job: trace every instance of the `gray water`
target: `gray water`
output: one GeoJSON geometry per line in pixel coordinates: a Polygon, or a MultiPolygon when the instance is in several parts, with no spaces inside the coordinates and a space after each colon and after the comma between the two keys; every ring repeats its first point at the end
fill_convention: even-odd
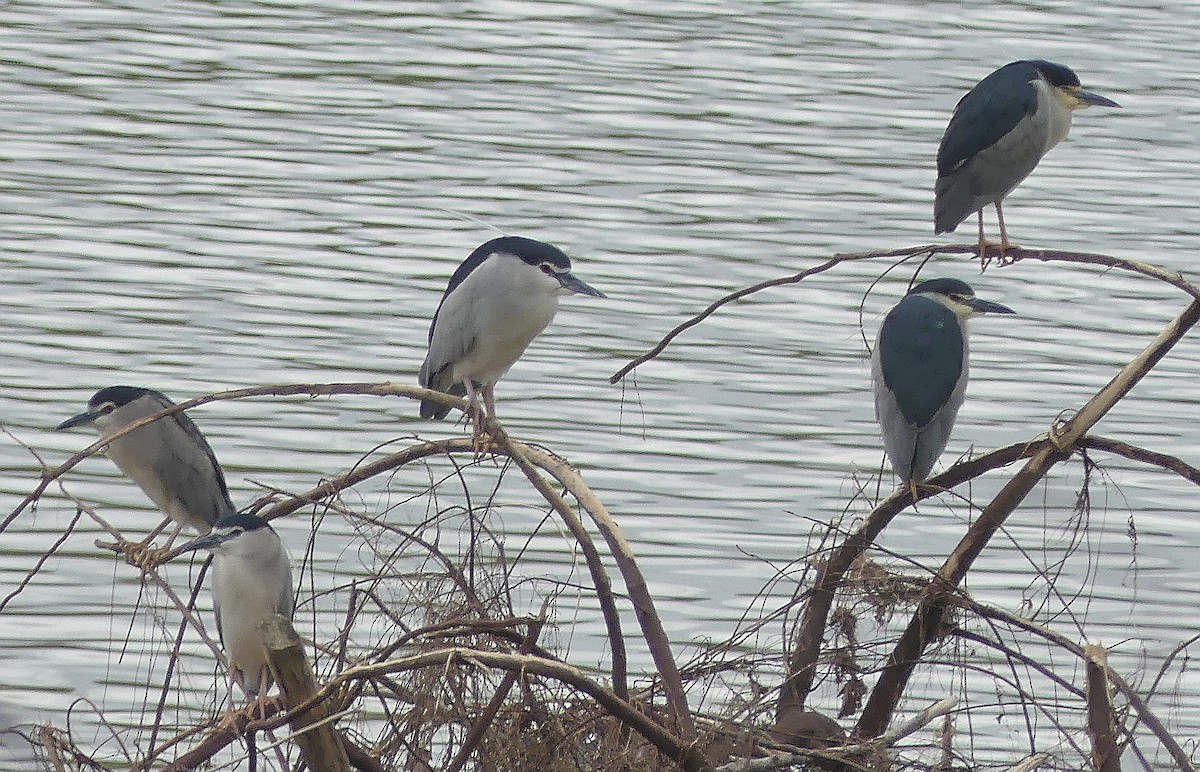
{"type": "MultiPolygon", "coordinates": [[[[755,601],[780,568],[804,555],[813,526],[836,518],[880,462],[864,344],[912,274],[900,268],[863,296],[890,262],[861,261],[724,308],[618,387],[607,376],[724,292],[812,266],[834,253],[930,243],[935,146],[958,96],[995,66],[1033,56],[1071,64],[1086,84],[1125,108],[1079,113],[1071,135],[1007,201],[1009,233],[1021,245],[1108,253],[1191,272],[1200,228],[1200,68],[1195,49],[1196,4],[817,2],[795,3],[165,3],[129,2],[10,2],[0,7],[0,196],[5,290],[0,312],[0,419],[12,436],[0,444],[0,487],[12,506],[37,483],[38,464],[23,442],[53,466],[92,439],[49,430],[107,384],[149,385],[179,399],[222,389],[282,382],[414,381],[429,320],[451,271],[477,245],[500,231],[547,239],[573,256],[577,273],[610,299],[565,299],[557,319],[497,388],[502,420],[515,437],[544,444],[576,463],[627,532],[677,648],[732,634],[747,609],[782,605],[795,588],[786,580],[755,601]]],[[[1186,483],[1128,462],[1098,458],[1105,467],[1084,536],[1065,535],[1080,466],[1061,466],[1029,499],[974,569],[967,587],[978,599],[1024,613],[1023,598],[1040,607],[1047,571],[1074,539],[1081,543],[1056,580],[1063,595],[1081,594],[1056,630],[1114,647],[1114,662],[1134,681],[1151,678],[1164,654],[1196,632],[1196,494],[1186,483]]],[[[1139,277],[1059,264],[1026,264],[985,273],[963,258],[938,258],[927,273],[959,276],[1021,315],[974,323],[972,388],[944,460],[1036,436],[1100,387],[1186,304],[1181,293],[1139,277]]],[[[0,701],[21,705],[22,719],[62,723],[75,698],[136,713],[153,656],[137,648],[176,624],[170,612],[137,607],[138,577],[95,549],[85,527],[0,617],[0,701]]],[[[359,397],[222,401],[194,412],[225,467],[236,503],[250,503],[261,487],[301,492],[391,438],[461,436],[458,426],[417,422],[412,403],[359,397]]],[[[1200,464],[1199,345],[1189,337],[1098,427],[1098,431],[1200,464]]],[[[959,537],[969,512],[947,499],[900,516],[881,541],[924,566],[937,566],[959,537]]],[[[156,523],[142,494],[99,457],[68,475],[67,487],[133,536],[156,523]]],[[[20,519],[0,540],[0,580],[8,592],[69,522],[75,508],[57,494],[20,519]]],[[[1174,668],[1155,707],[1181,740],[1200,732],[1200,679],[1174,668]]],[[[331,521],[317,584],[364,571],[351,529],[331,521]]],[[[1018,759],[1026,728],[1010,719],[973,721],[979,758],[1018,759]]],[[[603,661],[591,608],[559,633],[580,665],[603,661]]],[[[527,568],[563,579],[575,561],[563,540],[539,537],[527,568]]],[[[923,673],[913,707],[961,687],[956,672],[923,673]]],[[[277,525],[294,554],[302,554],[310,523],[300,518],[277,525]]],[[[508,511],[502,526],[524,541],[541,515],[508,511]]],[[[979,504],[1007,478],[994,473],[971,490],[979,504]]],[[[367,491],[362,506],[377,511],[389,494],[367,491]]],[[[643,648],[632,647],[637,669],[650,668],[643,648]]],[[[778,648],[778,626],[759,643],[778,648]]],[[[423,517],[419,504],[394,516],[423,517]]],[[[985,685],[974,701],[998,699],[985,685]]]]}

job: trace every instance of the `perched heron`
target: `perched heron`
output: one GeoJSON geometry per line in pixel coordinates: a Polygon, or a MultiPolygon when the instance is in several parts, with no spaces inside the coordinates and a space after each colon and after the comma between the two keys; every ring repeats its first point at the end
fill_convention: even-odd
{"type": "MultiPolygon", "coordinates": [[[[572,275],[570,259],[555,246],[527,238],[507,236],[490,240],[480,246],[454,271],[430,326],[428,352],[418,376],[420,386],[468,398],[474,440],[478,446],[482,435],[478,398],[481,392],[488,416],[495,416],[494,387],[539,333],[552,321],[557,309],[559,296],[574,293],[604,298],[604,294],[572,275]]],[[[420,417],[443,419],[451,409],[437,402],[428,400],[421,402],[420,417]]]]}
{"type": "MultiPolygon", "coordinates": [[[[200,534],[207,533],[219,519],[236,511],[230,499],[224,475],[212,449],[200,431],[188,416],[180,412],[152,422],[114,440],[108,445],[107,454],[122,472],[136,483],[162,512],[176,524],[171,542],[186,525],[200,534]]],[[[83,425],[91,426],[102,436],[107,436],[134,422],[174,405],[172,401],[158,391],[130,386],[112,386],[96,392],[89,400],[86,411],[61,423],[57,430],[83,425]]],[[[160,528],[151,533],[147,541],[159,532],[160,528]]]]}
{"type": "Polygon", "coordinates": [[[1069,133],[1073,111],[1090,106],[1120,107],[1115,101],[1082,89],[1078,76],[1068,67],[1039,59],[1009,63],[984,78],[959,101],[938,148],[934,214],[935,233],[952,232],[970,214],[978,211],[980,258],[984,257],[988,244],[983,231],[983,208],[994,203],[1001,235],[1001,256],[1010,246],[1001,209],[1003,199],[1032,172],[1043,156],[1069,133]]]}
{"type": "Polygon", "coordinates": [[[218,633],[227,656],[231,681],[238,684],[248,696],[263,698],[272,680],[259,623],[280,614],[290,620],[294,611],[293,582],[289,555],[278,534],[260,517],[247,514],[233,514],[218,521],[209,533],[180,546],[178,552],[206,549],[213,553],[213,594],[218,633]]]}
{"type": "Polygon", "coordinates": [[[967,321],[974,313],[1016,313],[1006,306],[976,298],[972,288],[959,279],[939,278],[926,281],[912,288],[884,319],[878,334],[872,359],[872,373],[876,417],[880,424],[884,447],[894,471],[917,499],[917,484],[927,477],[948,442],[958,410],[963,403],[968,377],[968,344],[967,321]]]}

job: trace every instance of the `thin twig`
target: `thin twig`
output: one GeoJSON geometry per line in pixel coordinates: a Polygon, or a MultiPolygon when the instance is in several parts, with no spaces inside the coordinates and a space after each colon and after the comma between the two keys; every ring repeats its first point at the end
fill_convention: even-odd
{"type": "MultiPolygon", "coordinates": [[[[703,321],[725,305],[766,289],[798,283],[811,276],[825,272],[845,262],[873,259],[906,259],[920,255],[953,254],[977,254],[978,245],[924,245],[894,250],[881,250],[853,253],[840,253],[815,266],[792,275],[769,280],[729,293],[714,301],[702,311],[678,325],[662,337],[654,347],[630,361],[610,377],[610,383],[615,384],[639,366],[661,354],[680,334],[703,321]]],[[[1180,273],[1168,271],[1152,264],[1091,253],[1081,253],[1052,250],[1033,250],[1014,247],[1005,252],[1005,265],[1027,260],[1063,262],[1094,265],[1136,273],[1167,283],[1200,300],[1200,289],[1188,282],[1180,273]]]]}
{"type": "MultiPolygon", "coordinates": [[[[556,680],[589,696],[616,718],[628,724],[661,752],[689,772],[711,769],[695,744],[686,743],[652,720],[634,705],[622,699],[572,666],[531,656],[461,648],[452,648],[424,652],[401,658],[349,668],[319,689],[310,702],[318,702],[334,694],[347,683],[358,680],[375,678],[383,675],[430,667],[446,668],[455,662],[470,663],[476,666],[520,671],[556,680]]],[[[302,712],[308,705],[300,705],[295,709],[302,712]]]]}
{"type": "MultiPolygon", "coordinates": [[[[1153,712],[1135,689],[1114,669],[1104,663],[1105,674],[1112,686],[1122,695],[1137,714],[1140,720],[1147,725],[1171,755],[1179,769],[1185,772],[1195,772],[1195,768],[1187,754],[1153,712]]],[[[982,616],[997,619],[1048,641],[1082,660],[1090,661],[1083,646],[1068,638],[1034,621],[997,608],[985,605],[957,594],[953,602],[982,616]]]]}
{"type": "Polygon", "coordinates": [[[600,530],[625,581],[626,589],[652,658],[661,677],[668,702],[685,740],[692,741],[697,737],[697,732],[678,670],[672,652],[669,638],[666,633],[644,576],[636,560],[631,546],[618,525],[601,501],[584,482],[578,472],[562,459],[530,445],[519,445],[524,457],[546,471],[572,492],[600,530]]]}

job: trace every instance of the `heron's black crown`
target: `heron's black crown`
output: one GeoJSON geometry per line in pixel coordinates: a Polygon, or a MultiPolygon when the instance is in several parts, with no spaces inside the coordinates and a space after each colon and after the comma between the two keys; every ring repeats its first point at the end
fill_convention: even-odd
{"type": "Polygon", "coordinates": [[[959,295],[973,296],[974,292],[968,284],[958,278],[937,278],[925,281],[909,290],[908,295],[924,294],[959,295]]]}
{"type": "Polygon", "coordinates": [[[443,297],[448,295],[465,280],[467,276],[492,255],[498,253],[510,254],[535,267],[544,264],[549,264],[559,273],[571,270],[571,263],[566,254],[553,245],[524,237],[512,236],[503,236],[488,241],[476,248],[453,274],[443,297]]]}
{"type": "Polygon", "coordinates": [[[1031,60],[1025,63],[1036,69],[1053,87],[1080,87],[1081,83],[1078,77],[1069,67],[1043,60],[1031,60]]]}
{"type": "Polygon", "coordinates": [[[269,527],[268,522],[255,515],[240,513],[237,513],[226,516],[213,525],[214,530],[235,528],[245,531],[252,531],[269,527]]]}
{"type": "Polygon", "coordinates": [[[497,238],[485,243],[478,249],[493,253],[501,252],[515,255],[528,264],[535,266],[547,263],[560,270],[570,270],[571,266],[570,258],[558,248],[547,243],[527,238],[514,236],[506,236],[497,238]]]}
{"type": "Polygon", "coordinates": [[[94,394],[89,401],[88,406],[92,409],[109,402],[119,408],[126,405],[147,394],[151,393],[150,389],[128,386],[112,386],[101,389],[94,394]]]}

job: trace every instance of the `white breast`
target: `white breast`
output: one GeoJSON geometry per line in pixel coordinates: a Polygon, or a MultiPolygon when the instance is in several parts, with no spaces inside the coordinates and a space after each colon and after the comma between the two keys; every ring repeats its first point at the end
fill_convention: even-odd
{"type": "Polygon", "coordinates": [[[471,319],[469,328],[475,344],[453,365],[453,381],[460,382],[466,378],[485,384],[495,384],[519,358],[530,343],[552,321],[558,306],[558,281],[515,257],[507,255],[496,255],[481,265],[457,288],[439,313],[439,327],[444,315],[449,314],[471,319]]]}
{"type": "Polygon", "coordinates": [[[1068,135],[1072,120],[1072,111],[1063,97],[1059,94],[1058,90],[1050,86],[1043,79],[1039,78],[1032,82],[1037,92],[1038,106],[1038,113],[1048,116],[1046,139],[1043,154],[1052,148],[1068,135]]]}

